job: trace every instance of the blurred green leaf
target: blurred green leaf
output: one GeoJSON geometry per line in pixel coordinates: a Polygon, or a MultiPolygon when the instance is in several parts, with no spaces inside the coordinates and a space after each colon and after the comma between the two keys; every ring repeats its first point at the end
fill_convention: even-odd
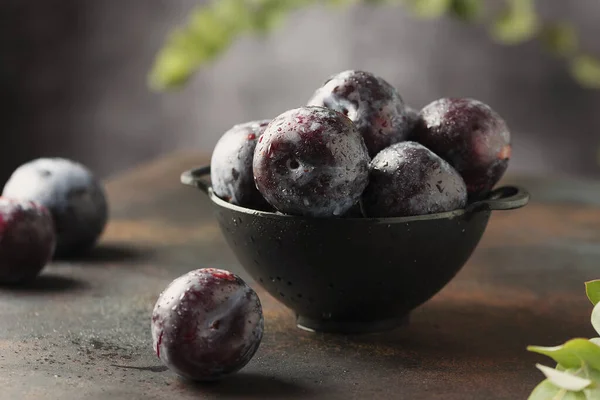
{"type": "Polygon", "coordinates": [[[257,0],[251,1],[245,0],[250,6],[247,12],[252,20],[252,29],[258,33],[265,34],[278,26],[283,22],[286,15],[288,13],[293,9],[314,2],[307,0],[303,1],[297,0],[288,0],[284,1],[270,0],[257,0]]]}
{"type": "Polygon", "coordinates": [[[240,6],[242,0],[220,0],[219,5],[211,4],[193,10],[186,25],[174,31],[169,37],[165,45],[157,55],[154,66],[149,75],[149,82],[151,87],[158,90],[180,86],[184,84],[199,65],[214,58],[230,43],[235,32],[234,26],[240,26],[240,21],[243,21],[244,10],[240,6]]]}
{"type": "Polygon", "coordinates": [[[555,370],[545,367],[550,375],[563,374],[567,374],[571,376],[585,379],[592,382],[581,391],[572,391],[560,387],[561,382],[553,382],[552,378],[547,379],[540,383],[532,392],[527,400],[546,400],[550,399],[555,400],[581,400],[595,400],[600,399],[600,371],[592,369],[589,366],[576,369],[570,369],[566,370],[559,367],[555,370]]]}
{"type": "Polygon", "coordinates": [[[528,398],[528,400],[588,400],[583,392],[570,392],[560,388],[551,383],[547,378],[539,384],[533,391],[528,398]]]}
{"type": "MultiPolygon", "coordinates": [[[[208,4],[201,6],[193,10],[185,26],[176,30],[168,37],[164,46],[157,56],[148,78],[151,89],[160,90],[179,87],[186,83],[194,72],[203,64],[214,59],[229,47],[236,38],[247,32],[260,33],[268,32],[278,26],[287,14],[295,9],[319,2],[316,0],[214,0],[208,4]]],[[[334,4],[349,3],[355,0],[324,0],[323,3],[334,4]]]]}
{"type": "Polygon", "coordinates": [[[483,4],[481,0],[452,0],[450,7],[450,10],[453,15],[465,21],[472,21],[476,19],[480,16],[483,4]]]}
{"type": "MultiPolygon", "coordinates": [[[[600,303],[597,303],[594,307],[591,317],[591,322],[594,328],[599,335],[600,333],[600,303]]],[[[600,368],[594,367],[599,370],[600,370],[600,368]]]]}
{"type": "Polygon", "coordinates": [[[515,44],[523,42],[533,38],[536,34],[539,26],[538,19],[535,9],[533,0],[507,0],[507,6],[495,19],[491,28],[491,34],[494,39],[505,44],[515,44]]]}
{"type": "Polygon", "coordinates": [[[594,306],[600,302],[600,280],[591,280],[593,281],[589,281],[585,282],[586,292],[587,296],[594,306]]]}
{"type": "Polygon", "coordinates": [[[574,373],[567,371],[560,371],[537,363],[536,366],[546,377],[550,382],[559,388],[577,392],[582,390],[588,387],[592,384],[592,380],[578,376],[574,373]]]}
{"type": "Polygon", "coordinates": [[[562,22],[558,23],[546,24],[541,29],[540,37],[546,48],[553,53],[560,56],[566,56],[570,55],[576,51],[578,46],[578,38],[575,29],[571,24],[562,22]]]}
{"type": "MultiPolygon", "coordinates": [[[[334,7],[338,7],[347,6],[360,3],[362,1],[360,0],[329,0],[325,2],[329,5],[334,7]]],[[[361,0],[367,3],[384,3],[389,2],[389,0],[361,0]]]]}
{"type": "Polygon", "coordinates": [[[582,85],[589,88],[600,89],[600,62],[594,57],[587,55],[579,55],[571,60],[571,65],[570,65],[572,74],[577,81],[582,85]]]}
{"type": "MultiPolygon", "coordinates": [[[[191,14],[186,24],[170,34],[163,48],[159,51],[148,77],[149,84],[152,89],[161,90],[183,86],[200,66],[214,59],[224,52],[237,38],[245,34],[266,34],[281,24],[287,15],[297,9],[316,4],[338,7],[350,5],[361,2],[377,5],[390,4],[404,4],[418,16],[425,18],[433,18],[448,14],[465,21],[474,21],[482,12],[484,3],[480,0],[211,0],[205,5],[197,7],[191,14]]],[[[588,55],[579,55],[572,57],[578,46],[577,34],[572,26],[563,22],[542,25],[538,20],[534,0],[505,0],[506,6],[491,23],[490,32],[494,39],[505,44],[516,44],[530,39],[540,33],[539,37],[553,53],[563,56],[571,56],[570,67],[573,76],[582,86],[600,89],[600,63],[594,58],[588,55]]]]}
{"type": "Polygon", "coordinates": [[[559,364],[566,369],[573,368],[580,368],[584,362],[594,369],[600,370],[600,347],[586,339],[579,338],[570,340],[563,345],[552,347],[528,346],[527,350],[548,356],[555,360],[559,364]]]}
{"type": "Polygon", "coordinates": [[[441,16],[448,12],[452,2],[452,0],[405,0],[407,5],[411,10],[414,14],[422,18],[436,18],[441,16]]]}
{"type": "Polygon", "coordinates": [[[592,380],[594,383],[593,385],[583,390],[586,397],[586,400],[600,399],[600,371],[593,369],[589,368],[585,368],[579,376],[582,376],[592,380]]]}

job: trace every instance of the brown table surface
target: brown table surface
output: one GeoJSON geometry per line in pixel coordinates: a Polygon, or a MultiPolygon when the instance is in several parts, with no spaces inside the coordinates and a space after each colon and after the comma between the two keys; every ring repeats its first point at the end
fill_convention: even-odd
{"type": "Polygon", "coordinates": [[[190,270],[207,266],[233,270],[249,280],[227,247],[212,216],[206,195],[178,184],[180,172],[207,161],[201,154],[185,153],[173,155],[109,180],[107,187],[113,215],[99,248],[80,260],[52,263],[30,289],[0,290],[0,399],[208,399],[212,398],[405,399],[524,399],[542,377],[533,364],[547,359],[525,351],[527,344],[556,345],[572,337],[595,336],[589,322],[591,307],[584,294],[584,281],[600,277],[600,184],[536,178],[512,178],[532,191],[533,201],[524,209],[508,212],[495,212],[481,243],[463,270],[441,293],[413,312],[410,325],[392,332],[358,336],[337,336],[304,332],[295,327],[293,314],[259,288],[265,314],[265,334],[261,347],[249,365],[238,374],[217,384],[201,385],[186,383],[162,366],[153,351],[150,332],[150,314],[158,295],[172,279],[190,270]]]}

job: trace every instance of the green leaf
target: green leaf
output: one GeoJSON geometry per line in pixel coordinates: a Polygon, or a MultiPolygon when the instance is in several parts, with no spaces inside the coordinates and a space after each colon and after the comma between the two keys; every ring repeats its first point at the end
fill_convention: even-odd
{"type": "Polygon", "coordinates": [[[533,0],[507,0],[507,8],[502,11],[495,19],[491,29],[491,33],[494,39],[505,44],[515,44],[523,42],[533,38],[537,33],[539,26],[538,18],[534,6],[533,0]]]}
{"type": "Polygon", "coordinates": [[[583,86],[595,89],[600,89],[600,62],[594,57],[587,55],[580,55],[572,59],[571,64],[571,72],[574,78],[583,86]]]}
{"type": "Polygon", "coordinates": [[[588,368],[584,368],[583,373],[578,375],[592,380],[594,384],[590,387],[584,390],[584,394],[586,395],[586,399],[592,400],[596,399],[600,399],[600,371],[594,369],[588,368]]]}
{"type": "MultiPolygon", "coordinates": [[[[360,3],[362,1],[360,0],[328,0],[327,5],[335,7],[339,7],[351,5],[360,3]]],[[[373,0],[369,1],[370,0],[363,0],[364,2],[377,4],[380,3],[385,3],[389,1],[387,0],[376,0],[378,1],[373,0]]]]}
{"type": "Polygon", "coordinates": [[[441,16],[448,12],[451,6],[452,0],[405,0],[408,6],[414,14],[422,18],[436,18],[441,16]]]}
{"type": "Polygon", "coordinates": [[[560,56],[567,56],[572,54],[577,50],[578,44],[578,39],[577,34],[573,26],[567,23],[561,22],[562,23],[545,24],[541,31],[540,37],[546,48],[553,53],[560,56]]]}
{"type": "Polygon", "coordinates": [[[553,368],[548,367],[540,364],[536,364],[536,366],[546,377],[549,381],[559,388],[577,392],[589,387],[593,382],[589,379],[580,377],[576,375],[566,371],[559,371],[553,368]]]}
{"type": "Polygon", "coordinates": [[[479,0],[453,0],[450,6],[450,10],[452,14],[462,20],[467,21],[472,21],[476,19],[480,16],[482,8],[482,2],[479,0]]]}
{"type": "MultiPolygon", "coordinates": [[[[591,321],[592,325],[598,334],[600,334],[600,303],[599,303],[594,306],[593,312],[592,310],[591,321]]],[[[595,368],[600,370],[600,368],[594,366],[594,369],[595,368]]]]}
{"type": "Polygon", "coordinates": [[[530,351],[545,355],[553,359],[562,366],[567,369],[572,368],[580,368],[585,363],[595,369],[600,370],[600,347],[586,339],[577,338],[579,339],[573,339],[560,346],[551,347],[529,346],[526,348],[530,351]]]}
{"type": "Polygon", "coordinates": [[[583,392],[570,392],[564,389],[559,388],[553,384],[548,380],[544,380],[535,388],[528,398],[528,400],[588,400],[583,392]]]}
{"type": "Polygon", "coordinates": [[[589,299],[592,303],[594,305],[598,304],[600,301],[600,280],[593,280],[591,281],[585,282],[586,293],[589,299]]]}
{"type": "MultiPolygon", "coordinates": [[[[277,27],[285,16],[295,9],[316,3],[317,0],[212,0],[209,4],[200,6],[192,11],[186,24],[169,35],[163,48],[157,55],[155,62],[148,78],[152,89],[161,90],[183,86],[200,66],[214,59],[225,51],[240,36],[246,33],[265,33],[277,27]]],[[[341,2],[345,0],[329,0],[329,2],[341,2]]]]}

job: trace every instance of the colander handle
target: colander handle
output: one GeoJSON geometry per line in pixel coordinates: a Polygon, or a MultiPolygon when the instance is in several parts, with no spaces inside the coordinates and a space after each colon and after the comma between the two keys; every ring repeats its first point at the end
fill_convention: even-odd
{"type": "Polygon", "coordinates": [[[210,177],[211,167],[209,165],[192,169],[184,172],[180,177],[181,183],[185,185],[194,187],[199,189],[208,195],[210,184],[203,178],[210,177]]]}
{"type": "Polygon", "coordinates": [[[467,211],[474,211],[483,209],[494,210],[508,210],[520,208],[526,205],[530,198],[530,194],[525,189],[518,186],[505,186],[494,190],[485,199],[477,201],[467,206],[467,211]]]}

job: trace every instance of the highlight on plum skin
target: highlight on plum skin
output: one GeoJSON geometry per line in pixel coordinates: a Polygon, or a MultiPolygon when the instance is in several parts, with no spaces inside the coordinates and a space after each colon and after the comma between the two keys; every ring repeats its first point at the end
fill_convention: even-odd
{"type": "Polygon", "coordinates": [[[245,366],[252,358],[259,347],[263,335],[264,321],[261,304],[257,294],[239,276],[224,270],[207,268],[192,271],[174,280],[159,297],[152,314],[151,327],[154,351],[159,359],[170,369],[182,377],[197,381],[213,381],[236,372],[245,366]]]}
{"type": "Polygon", "coordinates": [[[341,217],[357,203],[368,182],[368,164],[370,159],[363,139],[350,119],[338,112],[324,107],[302,107],[282,113],[271,122],[260,139],[254,153],[253,168],[256,187],[275,209],[286,214],[316,217],[341,217]]]}
{"type": "Polygon", "coordinates": [[[308,102],[308,106],[320,106],[329,108],[342,113],[355,123],[364,140],[369,152],[369,157],[373,157],[383,149],[395,143],[407,140],[411,127],[411,116],[407,111],[403,99],[395,88],[383,79],[369,72],[353,70],[347,70],[330,77],[325,84],[316,91],[308,102]]]}
{"type": "Polygon", "coordinates": [[[421,110],[421,117],[415,130],[413,139],[427,147],[452,165],[462,176],[467,186],[470,200],[476,200],[486,196],[501,178],[508,167],[511,152],[510,133],[506,123],[494,110],[487,105],[477,100],[466,98],[444,98],[432,102],[421,110]]]}
{"type": "Polygon", "coordinates": [[[467,202],[467,196],[466,185],[456,170],[445,161],[423,146],[417,143],[409,141],[395,144],[385,149],[374,158],[370,165],[370,181],[362,197],[362,206],[365,213],[368,217],[398,217],[422,215],[451,211],[464,208],[467,202]]]}
{"type": "Polygon", "coordinates": [[[258,120],[236,125],[224,133],[215,146],[211,160],[211,180],[214,193],[220,198],[238,206],[268,211],[273,209],[263,197],[257,189],[254,182],[252,166],[254,152],[257,142],[271,120],[258,120]]]}
{"type": "Polygon", "coordinates": [[[0,197],[0,284],[5,285],[25,284],[36,278],[48,262],[52,259],[56,244],[56,237],[52,217],[49,211],[44,207],[31,201],[10,199],[5,197],[0,197]]]}

